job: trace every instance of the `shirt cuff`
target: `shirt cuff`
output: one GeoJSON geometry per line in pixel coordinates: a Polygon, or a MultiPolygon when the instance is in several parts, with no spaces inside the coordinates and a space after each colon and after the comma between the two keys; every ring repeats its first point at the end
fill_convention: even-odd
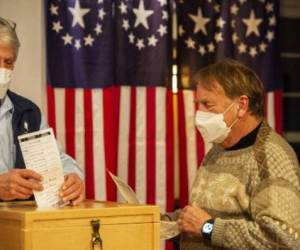
{"type": "Polygon", "coordinates": [[[224,240],[225,228],[226,220],[220,219],[221,218],[216,218],[214,224],[214,226],[211,239],[212,241],[212,245],[222,247],[224,246],[224,240]]]}

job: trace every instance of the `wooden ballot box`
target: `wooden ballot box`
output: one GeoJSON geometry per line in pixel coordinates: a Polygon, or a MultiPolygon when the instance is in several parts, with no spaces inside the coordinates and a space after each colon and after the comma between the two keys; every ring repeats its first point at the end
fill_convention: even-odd
{"type": "Polygon", "coordinates": [[[78,207],[68,207],[53,209],[41,209],[36,207],[34,202],[7,202],[0,203],[0,250],[89,250],[93,249],[112,250],[159,250],[159,239],[160,215],[158,206],[120,204],[111,202],[86,201],[78,207]]]}

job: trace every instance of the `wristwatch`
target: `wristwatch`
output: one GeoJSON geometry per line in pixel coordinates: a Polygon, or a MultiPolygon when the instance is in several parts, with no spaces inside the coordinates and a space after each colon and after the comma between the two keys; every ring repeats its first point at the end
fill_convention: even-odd
{"type": "Polygon", "coordinates": [[[203,238],[203,239],[210,240],[211,240],[211,236],[213,231],[214,225],[214,219],[210,219],[205,222],[204,223],[201,230],[201,234],[203,238]]]}

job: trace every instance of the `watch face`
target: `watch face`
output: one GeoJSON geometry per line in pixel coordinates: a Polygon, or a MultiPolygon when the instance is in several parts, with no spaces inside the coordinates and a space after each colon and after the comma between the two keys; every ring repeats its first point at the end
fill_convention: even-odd
{"type": "Polygon", "coordinates": [[[207,233],[207,234],[212,232],[213,228],[213,224],[211,223],[205,223],[203,227],[203,233],[207,233]]]}

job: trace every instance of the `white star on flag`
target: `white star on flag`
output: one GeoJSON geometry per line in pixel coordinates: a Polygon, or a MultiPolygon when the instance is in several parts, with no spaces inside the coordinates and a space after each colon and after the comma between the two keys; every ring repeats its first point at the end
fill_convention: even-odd
{"type": "Polygon", "coordinates": [[[236,44],[239,38],[238,37],[236,32],[234,32],[232,36],[232,40],[234,44],[236,44]]]}
{"type": "Polygon", "coordinates": [[[128,20],[124,19],[123,18],[122,27],[125,28],[123,29],[127,31],[130,27],[129,22],[128,20]]]}
{"type": "Polygon", "coordinates": [[[261,52],[266,52],[267,46],[269,46],[265,43],[263,42],[259,44],[260,53],[261,52]]]}
{"type": "Polygon", "coordinates": [[[274,32],[270,31],[268,31],[266,37],[270,43],[274,38],[274,32]]]}
{"type": "Polygon", "coordinates": [[[106,12],[102,9],[101,8],[98,12],[98,17],[102,20],[103,20],[105,15],[106,15],[106,12]]]}
{"type": "Polygon", "coordinates": [[[134,42],[135,37],[133,33],[131,33],[127,36],[129,37],[129,42],[133,44],[134,42]]]}
{"type": "Polygon", "coordinates": [[[50,11],[52,15],[58,15],[58,6],[57,6],[53,4],[51,4],[50,11]]]}
{"type": "Polygon", "coordinates": [[[221,32],[217,32],[219,33],[216,33],[214,37],[216,41],[216,42],[220,42],[223,41],[222,33],[221,32]]]}
{"type": "Polygon", "coordinates": [[[220,12],[220,5],[219,4],[215,4],[213,8],[214,8],[215,12],[218,12],[216,13],[220,12]]]}
{"type": "Polygon", "coordinates": [[[81,43],[79,39],[76,39],[75,41],[75,45],[74,45],[77,50],[79,50],[81,47],[81,43]]]}
{"type": "Polygon", "coordinates": [[[194,31],[195,35],[198,31],[202,31],[206,36],[207,34],[207,32],[205,26],[210,20],[210,18],[206,18],[203,16],[201,8],[198,8],[197,16],[195,15],[189,14],[189,16],[195,23],[194,31]]]}
{"type": "Polygon", "coordinates": [[[161,37],[165,34],[167,34],[167,27],[163,25],[160,24],[160,26],[158,30],[158,32],[159,32],[161,37]]]}
{"type": "Polygon", "coordinates": [[[222,29],[226,22],[226,21],[223,20],[222,17],[219,17],[217,20],[217,22],[216,26],[221,28],[222,29]]]}
{"type": "Polygon", "coordinates": [[[85,28],[84,20],[83,19],[84,15],[85,15],[91,10],[87,8],[81,8],[79,0],[76,0],[74,8],[72,7],[70,7],[68,8],[71,13],[72,13],[73,17],[72,27],[73,27],[77,24],[81,25],[80,26],[80,27],[85,28]]]}
{"type": "Polygon", "coordinates": [[[257,54],[257,50],[256,47],[251,47],[250,50],[249,54],[254,58],[257,54]]]}
{"type": "Polygon", "coordinates": [[[231,20],[231,24],[232,28],[235,28],[236,26],[236,21],[235,20],[231,20]]]}
{"type": "Polygon", "coordinates": [[[53,22],[53,25],[52,30],[56,31],[56,33],[59,33],[61,29],[63,29],[63,27],[61,25],[60,21],[56,22],[53,22]]]}
{"type": "Polygon", "coordinates": [[[98,34],[102,33],[102,25],[101,25],[97,23],[96,27],[94,29],[97,35],[100,35],[98,34]]]}
{"type": "Polygon", "coordinates": [[[84,37],[85,42],[85,46],[92,46],[95,39],[89,34],[88,36],[84,37]]]}
{"type": "Polygon", "coordinates": [[[195,41],[190,37],[186,40],[185,41],[186,45],[187,43],[187,48],[190,48],[195,49],[195,41]]]}
{"type": "Polygon", "coordinates": [[[163,6],[167,4],[167,0],[158,0],[158,2],[159,2],[161,6],[163,6]]]}
{"type": "Polygon", "coordinates": [[[239,53],[241,54],[246,53],[247,49],[247,46],[242,42],[238,47],[239,53]]]}
{"type": "Polygon", "coordinates": [[[266,10],[269,14],[269,12],[274,12],[274,5],[271,3],[267,3],[266,6],[266,10]]]}
{"type": "Polygon", "coordinates": [[[156,38],[153,34],[152,36],[148,38],[148,46],[152,46],[155,47],[158,41],[158,39],[156,39],[156,38]]]}
{"type": "Polygon", "coordinates": [[[208,51],[210,52],[214,52],[215,48],[215,45],[211,42],[207,45],[208,47],[208,51]]]}
{"type": "Polygon", "coordinates": [[[162,19],[164,20],[168,20],[168,12],[163,10],[162,13],[162,19]]]}
{"type": "Polygon", "coordinates": [[[138,48],[140,50],[145,47],[144,42],[144,40],[142,39],[138,39],[137,43],[136,44],[136,45],[138,48]]]}
{"type": "Polygon", "coordinates": [[[243,23],[247,25],[246,37],[247,37],[253,33],[257,36],[261,35],[260,34],[258,28],[258,27],[262,22],[263,20],[260,18],[256,18],[255,14],[253,10],[251,10],[250,17],[246,19],[242,19],[243,23]]]}
{"type": "Polygon", "coordinates": [[[65,36],[62,36],[62,38],[64,41],[64,45],[70,44],[71,46],[73,37],[69,35],[71,34],[67,33],[66,34],[65,36]]]}
{"type": "Polygon", "coordinates": [[[237,15],[237,13],[239,9],[237,5],[235,4],[233,4],[230,9],[231,14],[236,15],[237,15]]]}
{"type": "Polygon", "coordinates": [[[199,46],[199,48],[198,52],[202,55],[203,55],[207,52],[206,51],[204,46],[199,46]]]}
{"type": "Polygon", "coordinates": [[[121,2],[121,3],[119,7],[120,10],[122,14],[126,14],[127,12],[127,5],[125,4],[123,3],[125,2],[121,2]]]}
{"type": "Polygon", "coordinates": [[[140,0],[138,9],[136,8],[133,9],[134,14],[136,15],[136,19],[134,27],[136,27],[140,24],[144,26],[147,29],[149,29],[148,22],[147,23],[147,18],[153,14],[155,12],[152,10],[145,10],[144,4],[143,0],[140,0]]]}
{"type": "Polygon", "coordinates": [[[269,18],[269,25],[271,26],[275,26],[276,24],[276,19],[274,15],[273,16],[269,18]]]}
{"type": "Polygon", "coordinates": [[[182,36],[185,32],[184,27],[183,29],[183,25],[179,25],[178,30],[179,36],[182,36]]]}

